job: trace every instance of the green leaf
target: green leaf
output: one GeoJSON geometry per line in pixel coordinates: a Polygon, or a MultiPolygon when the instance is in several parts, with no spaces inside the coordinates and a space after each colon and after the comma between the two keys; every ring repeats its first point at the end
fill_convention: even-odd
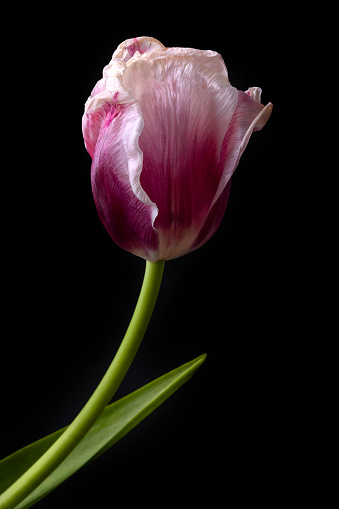
{"type": "MultiPolygon", "coordinates": [[[[45,496],[82,467],[103,453],[138,424],[159,406],[192,376],[204,361],[207,355],[202,355],[159,378],[127,396],[108,406],[84,438],[54,472],[44,481],[22,502],[15,509],[26,509],[45,496]]],[[[31,444],[0,461],[0,495],[16,480],[46,451],[65,430],[64,428],[31,444]]]]}

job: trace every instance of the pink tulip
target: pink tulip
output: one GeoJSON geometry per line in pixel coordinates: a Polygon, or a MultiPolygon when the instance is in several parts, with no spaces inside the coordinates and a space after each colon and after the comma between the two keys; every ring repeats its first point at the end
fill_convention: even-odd
{"type": "Polygon", "coordinates": [[[239,91],[230,85],[226,67],[220,55],[213,51],[204,51],[188,48],[166,48],[157,40],[146,36],[124,41],[114,53],[111,62],[103,69],[103,77],[96,85],[86,103],[83,119],[83,134],[86,147],[92,158],[91,180],[94,198],[101,221],[114,241],[124,249],[151,262],[175,258],[199,248],[216,232],[224,214],[229,194],[231,178],[253,131],[260,130],[268,120],[272,109],[271,102],[264,107],[260,102],[261,88],[251,88],[246,92],[239,91]]]}

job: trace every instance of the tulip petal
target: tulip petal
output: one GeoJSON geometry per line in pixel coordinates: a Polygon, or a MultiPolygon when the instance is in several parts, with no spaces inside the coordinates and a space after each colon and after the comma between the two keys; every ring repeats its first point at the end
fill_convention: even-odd
{"type": "Polygon", "coordinates": [[[218,200],[220,196],[235,170],[239,162],[240,158],[246,147],[253,131],[260,130],[266,123],[269,118],[272,111],[273,106],[270,102],[265,106],[260,103],[260,99],[261,89],[253,87],[246,92],[238,91],[238,102],[228,130],[222,146],[222,157],[224,161],[224,169],[222,177],[219,184],[218,190],[213,201],[212,206],[218,200]]]}
{"type": "MultiPolygon", "coordinates": [[[[82,119],[82,129],[86,148],[91,157],[93,158],[95,147],[100,131],[102,125],[111,106],[111,100],[113,94],[99,91],[96,98],[96,104],[95,108],[91,103],[92,108],[89,106],[92,96],[88,100],[85,107],[85,112],[82,119]]],[[[100,80],[93,91],[94,95],[96,95],[96,91],[100,90],[98,85],[104,80],[100,80]]]]}
{"type": "Polygon", "coordinates": [[[161,42],[154,38],[145,36],[139,37],[126,40],[118,46],[113,55],[112,60],[118,60],[127,63],[137,52],[137,55],[141,55],[145,53],[149,53],[155,50],[162,50],[166,49],[161,42]]]}
{"type": "Polygon", "coordinates": [[[122,103],[117,102],[106,105],[109,110],[102,124],[96,144],[93,157],[91,178],[93,194],[100,219],[112,238],[118,245],[126,250],[151,261],[156,261],[158,257],[158,235],[153,226],[154,221],[157,214],[157,208],[142,189],[139,181],[142,164],[142,154],[138,145],[138,140],[144,123],[138,102],[122,103]]]}
{"type": "Polygon", "coordinates": [[[140,104],[145,123],[139,142],[143,155],[143,167],[140,179],[143,188],[152,201],[157,205],[159,212],[154,225],[159,232],[160,240],[160,257],[166,259],[179,256],[190,250],[211,206],[223,173],[224,164],[219,164],[222,144],[236,107],[238,96],[237,90],[229,84],[226,69],[218,53],[187,49],[171,48],[170,56],[164,51],[155,51],[148,55],[144,55],[129,62],[123,77],[124,86],[140,104]],[[174,49],[178,58],[172,58],[174,49]]]}

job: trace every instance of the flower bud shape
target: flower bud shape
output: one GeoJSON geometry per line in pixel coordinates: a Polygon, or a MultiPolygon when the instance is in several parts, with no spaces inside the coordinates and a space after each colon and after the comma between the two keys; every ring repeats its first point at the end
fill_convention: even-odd
{"type": "Polygon", "coordinates": [[[230,84],[226,67],[222,58],[217,52],[185,48],[166,48],[158,40],[148,37],[140,37],[124,41],[114,53],[111,62],[103,69],[103,78],[97,83],[85,105],[82,126],[85,145],[92,159],[91,180],[94,199],[100,219],[112,238],[120,247],[151,262],[176,258],[200,247],[215,233],[224,215],[229,194],[231,178],[253,131],[260,130],[268,120],[272,109],[271,103],[264,106],[260,103],[261,89],[256,87],[249,88],[246,92],[239,91],[230,84]]]}

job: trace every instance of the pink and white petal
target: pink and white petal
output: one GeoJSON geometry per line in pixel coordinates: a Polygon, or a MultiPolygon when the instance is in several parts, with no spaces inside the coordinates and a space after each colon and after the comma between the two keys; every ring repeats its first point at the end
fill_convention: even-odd
{"type": "Polygon", "coordinates": [[[238,100],[237,105],[222,146],[222,158],[224,162],[224,168],[223,173],[213,204],[217,201],[238,165],[240,158],[246,147],[253,131],[259,130],[267,123],[272,111],[273,106],[270,102],[265,106],[259,102],[261,90],[257,88],[252,88],[252,94],[240,91],[238,91],[238,100]]]}
{"type": "Polygon", "coordinates": [[[113,54],[112,60],[118,60],[122,62],[126,63],[137,53],[141,55],[145,53],[149,53],[155,50],[166,50],[165,46],[161,42],[154,38],[145,36],[141,36],[143,37],[139,37],[125,40],[124,42],[120,44],[113,54]]]}
{"type": "MultiPolygon", "coordinates": [[[[214,51],[210,50],[202,50],[190,48],[172,47],[166,49],[162,56],[166,57],[170,56],[174,58],[190,58],[194,60],[201,65],[210,69],[217,74],[221,74],[226,78],[229,84],[227,69],[223,59],[220,54],[214,51]]],[[[153,55],[149,56],[153,58],[153,55]]]]}
{"type": "Polygon", "coordinates": [[[160,255],[167,259],[191,246],[210,208],[224,169],[220,164],[220,151],[227,130],[235,110],[238,96],[236,89],[230,86],[226,75],[215,72],[195,59],[184,55],[179,59],[161,57],[157,59],[143,58],[136,59],[126,70],[123,76],[124,87],[140,102],[145,124],[138,143],[143,153],[143,169],[141,175],[141,185],[152,201],[157,205],[159,212],[155,224],[160,236],[160,255]]]}
{"type": "Polygon", "coordinates": [[[85,145],[88,152],[93,159],[93,156],[97,140],[103,123],[111,107],[112,94],[102,90],[94,99],[91,96],[87,101],[85,107],[85,111],[82,118],[82,129],[85,145]]]}
{"type": "Polygon", "coordinates": [[[158,249],[159,245],[158,234],[153,227],[154,220],[157,214],[157,209],[140,186],[140,174],[142,166],[142,154],[138,145],[138,139],[143,127],[143,120],[138,102],[123,104],[118,103],[112,104],[101,128],[96,145],[93,158],[91,178],[94,198],[100,219],[112,238],[119,246],[132,253],[150,261],[157,261],[159,257],[158,249]]]}
{"type": "Polygon", "coordinates": [[[118,101],[121,104],[128,104],[135,101],[124,87],[122,83],[122,76],[126,68],[125,62],[114,57],[109,64],[103,69],[103,78],[97,82],[85,104],[85,110],[82,121],[82,127],[85,145],[92,158],[99,133],[110,106],[118,101]]]}

